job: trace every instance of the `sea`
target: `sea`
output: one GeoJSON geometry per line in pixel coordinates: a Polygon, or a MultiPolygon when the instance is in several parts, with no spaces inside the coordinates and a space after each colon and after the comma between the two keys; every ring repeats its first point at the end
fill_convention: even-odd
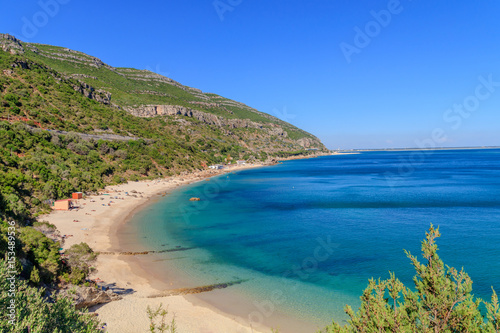
{"type": "Polygon", "coordinates": [[[173,287],[206,287],[209,291],[194,295],[197,300],[240,319],[256,328],[262,326],[279,328],[281,332],[314,332],[335,320],[343,325],[348,318],[343,308],[348,304],[356,311],[369,279],[388,278],[391,271],[409,287],[413,288],[414,269],[406,255],[405,249],[422,260],[421,243],[430,226],[438,227],[442,235],[437,241],[440,256],[446,265],[465,270],[473,280],[473,295],[490,301],[492,286],[500,292],[500,149],[466,149],[461,150],[406,151],[383,151],[343,154],[282,162],[278,165],[232,172],[183,187],[159,197],[132,217],[125,232],[135,237],[144,249],[158,252],[150,264],[155,266],[155,276],[166,281],[175,280],[173,287]],[[201,201],[189,201],[195,196],[201,201]]]}

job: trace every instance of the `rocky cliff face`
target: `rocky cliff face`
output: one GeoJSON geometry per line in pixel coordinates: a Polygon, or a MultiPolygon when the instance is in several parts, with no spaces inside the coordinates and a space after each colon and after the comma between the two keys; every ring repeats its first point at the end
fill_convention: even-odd
{"type": "Polygon", "coordinates": [[[272,124],[267,127],[262,124],[246,119],[228,119],[220,117],[216,115],[207,113],[181,106],[175,105],[145,105],[133,108],[129,107],[124,109],[132,114],[139,117],[169,116],[176,115],[191,117],[209,125],[214,125],[220,127],[226,127],[230,129],[241,128],[250,128],[261,129],[272,135],[276,135],[284,137],[288,136],[287,132],[280,126],[275,124],[272,124]]]}
{"type": "Polygon", "coordinates": [[[79,81],[79,84],[74,84],[72,85],[75,91],[76,91],[80,93],[88,98],[95,100],[100,103],[108,105],[111,103],[111,93],[108,92],[103,90],[96,90],[91,86],[89,85],[84,82],[79,81]]]}
{"type": "Polygon", "coordinates": [[[144,106],[132,107],[127,107],[124,109],[136,116],[141,117],[145,117],[147,118],[157,116],[164,116],[179,115],[189,117],[193,117],[197,119],[210,125],[221,125],[218,117],[214,115],[205,113],[181,106],[173,105],[142,105],[144,106]]]}
{"type": "Polygon", "coordinates": [[[24,53],[24,48],[19,40],[12,36],[7,34],[0,34],[0,48],[4,51],[9,52],[12,54],[20,54],[24,53]]]}
{"type": "Polygon", "coordinates": [[[297,143],[303,147],[306,148],[310,148],[317,147],[318,143],[313,140],[309,138],[302,138],[298,140],[297,139],[297,143]]]}

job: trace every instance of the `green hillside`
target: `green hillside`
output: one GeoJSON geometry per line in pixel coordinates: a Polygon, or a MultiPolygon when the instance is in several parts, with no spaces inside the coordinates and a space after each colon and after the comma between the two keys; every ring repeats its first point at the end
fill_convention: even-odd
{"type": "Polygon", "coordinates": [[[207,113],[213,114],[226,119],[246,119],[269,126],[274,125],[284,129],[292,140],[307,138],[314,142],[314,147],[323,148],[319,140],[312,135],[300,129],[277,118],[256,110],[242,103],[230,100],[216,94],[204,93],[197,89],[185,86],[171,79],[149,71],[129,68],[115,68],[105,64],[100,60],[80,52],[61,47],[37,44],[20,43],[26,57],[66,75],[77,79],[95,88],[111,93],[111,101],[113,105],[125,108],[132,108],[143,105],[176,105],[207,113]]]}
{"type": "Polygon", "coordinates": [[[214,94],[204,93],[152,72],[127,68],[114,68],[89,55],[59,47],[21,42],[10,35],[0,34],[0,203],[3,215],[27,219],[41,209],[46,209],[45,201],[65,197],[72,191],[93,191],[110,184],[133,180],[166,176],[202,169],[206,165],[239,159],[264,161],[294,155],[305,155],[315,152],[311,149],[326,150],[317,138],[285,122],[240,103],[214,94]]]}

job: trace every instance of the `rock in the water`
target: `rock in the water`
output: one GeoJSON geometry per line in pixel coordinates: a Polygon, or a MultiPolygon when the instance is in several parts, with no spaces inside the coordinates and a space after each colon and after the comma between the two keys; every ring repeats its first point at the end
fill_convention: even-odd
{"type": "Polygon", "coordinates": [[[188,200],[192,201],[199,201],[202,199],[195,197],[193,197],[188,200]]]}

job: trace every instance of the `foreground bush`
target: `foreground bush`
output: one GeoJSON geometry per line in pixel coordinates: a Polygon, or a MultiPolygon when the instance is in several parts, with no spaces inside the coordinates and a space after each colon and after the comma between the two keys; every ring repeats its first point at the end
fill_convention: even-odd
{"type": "Polygon", "coordinates": [[[63,279],[70,283],[77,285],[84,282],[88,275],[92,271],[90,266],[96,259],[97,255],[93,251],[87,244],[82,242],[82,243],[73,245],[66,251],[67,259],[67,263],[71,268],[71,272],[63,274],[63,279]]]}
{"type": "Polygon", "coordinates": [[[418,261],[416,257],[406,252],[416,271],[414,278],[415,290],[410,290],[392,274],[388,280],[376,280],[371,279],[361,298],[361,306],[356,314],[350,306],[346,306],[346,311],[350,318],[347,325],[343,327],[335,323],[326,328],[324,332],[434,332],[500,332],[500,312],[497,295],[494,290],[491,299],[491,303],[485,302],[471,294],[472,290],[472,280],[462,269],[459,273],[455,268],[445,266],[437,254],[438,248],[434,240],[440,236],[439,228],[435,229],[431,226],[422,245],[423,258],[427,261],[424,265],[418,261]],[[486,312],[481,313],[480,308],[481,303],[485,304],[486,312]]]}
{"type": "Polygon", "coordinates": [[[59,298],[54,303],[50,303],[43,297],[44,293],[44,289],[39,289],[29,286],[26,281],[17,279],[15,282],[15,288],[11,287],[11,276],[6,261],[0,259],[0,310],[0,332],[11,332],[42,333],[51,332],[94,333],[101,332],[99,328],[99,322],[94,317],[76,310],[70,300],[66,298],[59,298]]]}

